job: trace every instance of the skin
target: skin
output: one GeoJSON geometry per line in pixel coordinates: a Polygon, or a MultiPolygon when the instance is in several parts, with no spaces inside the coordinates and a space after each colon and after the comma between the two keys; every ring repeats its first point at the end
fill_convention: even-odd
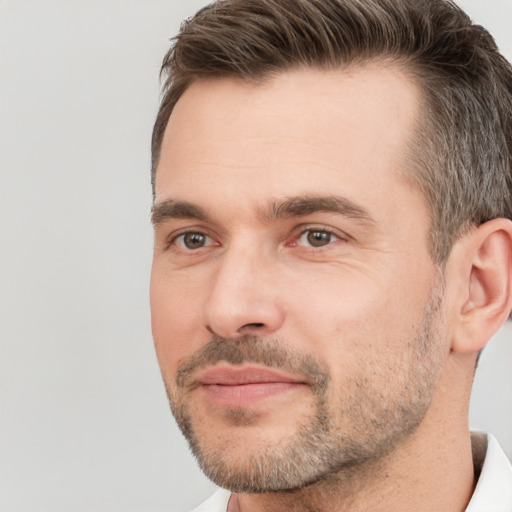
{"type": "MultiPolygon", "coordinates": [[[[201,448],[236,470],[270,446],[274,451],[298,435],[300,426],[311,424],[317,408],[317,398],[305,372],[288,367],[283,372],[295,381],[288,389],[258,400],[241,394],[239,403],[222,404],[196,382],[202,368],[192,371],[181,388],[177,380],[179,370],[213,340],[238,340],[278,346],[293,356],[312,358],[329,377],[324,397],[332,432],[369,446],[373,453],[305,488],[289,492],[239,493],[237,500],[241,511],[278,510],[367,510],[464,511],[474,486],[467,416],[467,408],[478,341],[485,335],[466,336],[461,318],[476,307],[467,294],[475,288],[475,302],[485,302],[487,295],[480,273],[468,281],[473,256],[486,237],[473,231],[456,247],[442,274],[430,259],[427,243],[430,213],[422,194],[407,180],[407,147],[420,114],[420,95],[415,85],[397,69],[375,65],[344,71],[298,70],[280,75],[258,86],[227,80],[194,82],[174,108],[165,134],[156,179],[155,214],[155,246],[151,285],[152,329],[161,370],[176,416],[185,410],[201,448]],[[384,404],[397,408],[408,402],[411,387],[427,398],[415,411],[418,424],[385,437],[391,422],[374,431],[363,427],[384,404]],[[425,314],[436,296],[443,303],[425,320],[425,314]],[[427,322],[430,330],[428,339],[418,335],[427,322]],[[329,207],[319,207],[317,198],[329,198],[329,207]],[[314,248],[318,236],[326,243],[314,248]],[[383,451],[379,440],[390,445],[383,451]]],[[[510,238],[510,227],[498,226],[486,233],[506,232],[496,244],[503,249],[510,238]]],[[[233,368],[233,364],[221,361],[206,367],[233,368]]],[[[243,363],[241,367],[265,368],[264,364],[243,363]]]]}

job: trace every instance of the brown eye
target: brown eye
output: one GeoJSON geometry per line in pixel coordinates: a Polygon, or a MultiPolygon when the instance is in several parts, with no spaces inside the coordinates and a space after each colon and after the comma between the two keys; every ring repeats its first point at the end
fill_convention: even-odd
{"type": "Polygon", "coordinates": [[[310,245],[317,247],[321,246],[326,245],[330,242],[332,237],[331,233],[324,232],[320,231],[310,231],[307,235],[307,239],[310,245]]]}
{"type": "Polygon", "coordinates": [[[340,240],[337,236],[332,233],[328,231],[317,229],[310,229],[303,232],[299,238],[298,243],[303,246],[308,246],[316,248],[326,246],[335,241],[340,240]]]}
{"type": "Polygon", "coordinates": [[[180,247],[190,250],[196,250],[202,248],[206,246],[211,245],[212,241],[210,237],[203,233],[197,232],[188,232],[190,233],[185,233],[177,237],[175,241],[180,247]]]}

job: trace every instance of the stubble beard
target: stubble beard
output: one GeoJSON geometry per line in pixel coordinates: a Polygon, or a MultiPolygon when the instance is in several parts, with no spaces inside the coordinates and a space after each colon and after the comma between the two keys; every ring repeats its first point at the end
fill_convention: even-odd
{"type": "MultiPolygon", "coordinates": [[[[442,287],[433,290],[422,321],[413,339],[408,341],[401,359],[389,373],[389,382],[375,381],[370,367],[351,384],[349,396],[346,389],[341,390],[339,404],[334,407],[328,403],[327,396],[331,379],[327,368],[310,355],[292,353],[278,341],[252,337],[229,339],[215,337],[204,347],[180,366],[174,387],[166,383],[166,388],[173,414],[202,470],[214,483],[233,492],[261,493],[295,491],[322,481],[326,481],[375,465],[414,432],[421,423],[430,407],[438,378],[441,353],[439,313],[442,301],[442,287]],[[206,441],[198,431],[199,418],[194,418],[187,394],[187,382],[193,372],[223,360],[233,365],[254,363],[285,370],[304,373],[312,384],[313,413],[296,425],[296,430],[286,438],[265,446],[252,449],[246,443],[237,445],[236,438],[223,443],[206,441]],[[388,392],[398,382],[398,388],[388,392]]],[[[257,421],[252,412],[242,409],[226,410],[225,420],[233,425],[243,428],[257,421]]]]}

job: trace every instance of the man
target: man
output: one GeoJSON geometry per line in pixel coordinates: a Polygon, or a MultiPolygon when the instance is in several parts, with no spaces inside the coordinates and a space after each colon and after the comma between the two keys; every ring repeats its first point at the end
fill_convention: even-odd
{"type": "Polygon", "coordinates": [[[512,307],[512,73],[487,31],[473,24],[453,3],[441,0],[225,0],[207,7],[184,24],[162,66],[167,80],[153,135],[153,163],[155,246],[151,285],[152,326],[158,358],[174,416],[206,475],[223,488],[196,511],[392,511],[495,512],[512,510],[512,469],[493,436],[468,432],[468,406],[478,354],[507,318],[512,307]]]}

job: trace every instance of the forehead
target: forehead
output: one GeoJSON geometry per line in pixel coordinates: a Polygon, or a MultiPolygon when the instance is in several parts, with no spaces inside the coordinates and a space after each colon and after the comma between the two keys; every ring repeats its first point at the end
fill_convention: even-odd
{"type": "Polygon", "coordinates": [[[190,195],[195,186],[195,196],[211,202],[212,198],[205,186],[215,187],[217,192],[236,193],[252,198],[312,193],[341,192],[346,196],[360,193],[366,189],[390,189],[389,179],[399,180],[402,173],[407,170],[407,148],[417,120],[419,107],[418,88],[397,66],[375,65],[341,70],[302,69],[280,74],[258,85],[225,79],[200,81],[191,85],[177,103],[169,121],[163,140],[161,156],[156,176],[156,202],[180,195],[190,195]]]}

